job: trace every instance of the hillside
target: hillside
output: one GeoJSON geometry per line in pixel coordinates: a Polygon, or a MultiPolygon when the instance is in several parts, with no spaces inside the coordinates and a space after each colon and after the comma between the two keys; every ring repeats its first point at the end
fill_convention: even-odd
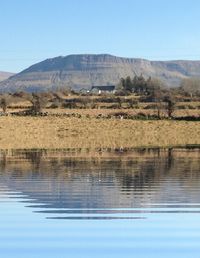
{"type": "Polygon", "coordinates": [[[141,59],[127,58],[123,58],[105,54],[100,55],[71,55],[64,57],[58,57],[46,60],[36,64],[4,81],[0,83],[0,87],[2,91],[14,91],[18,90],[37,91],[53,89],[59,87],[67,86],[77,90],[82,88],[89,89],[93,85],[100,85],[117,84],[121,77],[138,75],[142,73],[145,77],[149,76],[156,77],[164,81],[169,86],[175,86],[179,85],[181,79],[192,77],[200,77],[200,61],[152,61],[141,59]]]}
{"type": "Polygon", "coordinates": [[[0,81],[1,81],[8,79],[10,76],[15,75],[13,73],[5,72],[0,71],[0,81]]]}

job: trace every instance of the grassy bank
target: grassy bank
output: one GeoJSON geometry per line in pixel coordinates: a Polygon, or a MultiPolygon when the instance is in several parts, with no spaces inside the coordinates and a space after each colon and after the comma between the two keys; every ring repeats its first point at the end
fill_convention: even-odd
{"type": "Polygon", "coordinates": [[[120,120],[114,119],[108,120],[104,119],[84,118],[79,119],[77,118],[55,117],[47,116],[49,117],[0,117],[0,149],[9,149],[13,148],[17,149],[28,148],[45,148],[49,149],[62,148],[108,148],[151,146],[170,146],[192,144],[200,144],[200,122],[175,121],[165,120],[152,121],[150,120],[145,121],[131,120],[120,120]]]}

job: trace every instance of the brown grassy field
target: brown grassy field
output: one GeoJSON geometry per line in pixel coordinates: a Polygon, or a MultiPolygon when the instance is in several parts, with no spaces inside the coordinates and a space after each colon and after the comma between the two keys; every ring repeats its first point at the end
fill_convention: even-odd
{"type": "Polygon", "coordinates": [[[150,121],[108,119],[83,118],[79,119],[77,118],[55,117],[51,116],[45,117],[9,117],[0,117],[0,149],[7,149],[41,148],[46,149],[69,148],[122,148],[160,146],[172,146],[192,144],[200,144],[200,122],[172,121],[168,120],[150,121]]]}

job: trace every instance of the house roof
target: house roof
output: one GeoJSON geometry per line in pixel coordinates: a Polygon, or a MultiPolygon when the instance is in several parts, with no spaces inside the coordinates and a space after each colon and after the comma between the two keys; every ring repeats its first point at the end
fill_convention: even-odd
{"type": "Polygon", "coordinates": [[[91,90],[95,89],[105,91],[112,91],[116,88],[115,87],[114,85],[108,85],[106,86],[92,86],[91,90]]]}

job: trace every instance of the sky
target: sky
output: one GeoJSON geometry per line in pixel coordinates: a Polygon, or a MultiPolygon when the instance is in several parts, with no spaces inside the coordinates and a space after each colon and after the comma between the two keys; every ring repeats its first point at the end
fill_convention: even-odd
{"type": "Polygon", "coordinates": [[[0,71],[18,72],[28,67],[33,64],[48,58],[59,56],[65,56],[71,54],[99,54],[106,53],[124,57],[128,57],[143,58],[153,60],[171,60],[175,59],[200,60],[200,0],[0,0],[0,71]]]}

